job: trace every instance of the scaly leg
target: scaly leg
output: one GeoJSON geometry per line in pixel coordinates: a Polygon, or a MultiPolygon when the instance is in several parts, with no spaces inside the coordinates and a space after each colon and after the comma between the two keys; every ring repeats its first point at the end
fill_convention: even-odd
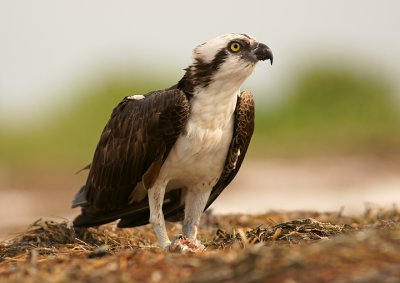
{"type": "Polygon", "coordinates": [[[162,208],[165,192],[166,184],[156,184],[148,190],[148,196],[150,211],[150,216],[149,221],[152,225],[154,231],[157,237],[158,242],[161,248],[165,249],[170,246],[171,242],[170,241],[166,230],[164,217],[163,213],[162,208]]]}
{"type": "Polygon", "coordinates": [[[185,203],[185,215],[183,225],[183,235],[190,239],[196,240],[198,227],[200,222],[200,218],[204,210],[210,195],[211,190],[205,190],[202,188],[198,190],[189,190],[187,193],[185,203]]]}
{"type": "Polygon", "coordinates": [[[205,190],[204,188],[200,188],[197,190],[193,190],[189,189],[186,196],[185,203],[185,216],[183,224],[183,237],[176,236],[171,245],[170,250],[173,251],[184,251],[196,252],[203,251],[205,248],[200,241],[196,240],[198,228],[201,216],[207,203],[211,190],[205,190]]]}

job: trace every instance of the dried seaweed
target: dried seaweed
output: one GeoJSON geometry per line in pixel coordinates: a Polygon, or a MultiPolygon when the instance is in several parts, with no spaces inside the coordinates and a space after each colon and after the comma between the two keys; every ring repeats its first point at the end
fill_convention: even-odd
{"type": "Polygon", "coordinates": [[[298,243],[302,241],[307,241],[328,239],[328,237],[354,230],[351,226],[343,224],[341,225],[335,225],[328,223],[319,222],[311,218],[307,218],[303,219],[298,219],[282,223],[266,228],[262,228],[262,225],[244,232],[240,230],[228,233],[221,229],[217,230],[215,238],[209,242],[209,246],[215,248],[221,248],[232,245],[239,242],[243,247],[244,243],[253,244],[264,242],[281,241],[293,244],[294,243],[298,243]]]}
{"type": "MultiPolygon", "coordinates": [[[[118,229],[113,225],[106,225],[96,228],[75,230],[67,220],[59,222],[39,220],[32,224],[27,231],[7,241],[0,242],[0,282],[169,282],[380,282],[398,282],[400,274],[400,214],[396,207],[389,209],[368,208],[362,216],[346,217],[340,213],[294,212],[289,213],[273,212],[261,215],[236,215],[220,216],[209,214],[204,218],[199,232],[201,240],[207,245],[206,251],[198,254],[169,254],[158,248],[150,225],[132,229],[118,229]]],[[[179,224],[169,224],[168,229],[172,235],[180,231],[179,224]]]]}
{"type": "Polygon", "coordinates": [[[55,255],[63,253],[80,253],[78,252],[99,254],[101,250],[112,252],[128,248],[141,247],[150,246],[150,242],[139,233],[128,229],[117,229],[111,225],[106,225],[99,228],[78,229],[72,228],[72,223],[65,221],[60,222],[48,221],[40,219],[30,225],[27,231],[23,233],[11,240],[0,243],[0,262],[7,259],[12,260],[12,258],[22,254],[26,254],[33,250],[42,255],[55,255]]]}

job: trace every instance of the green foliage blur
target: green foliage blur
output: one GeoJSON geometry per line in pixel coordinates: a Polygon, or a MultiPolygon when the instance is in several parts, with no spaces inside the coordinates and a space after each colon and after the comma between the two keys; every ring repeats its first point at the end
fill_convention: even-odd
{"type": "Polygon", "coordinates": [[[261,105],[257,108],[256,129],[253,150],[268,156],[277,156],[292,157],[296,156],[328,154],[356,154],[385,155],[400,152],[400,134],[399,130],[400,123],[399,106],[395,99],[392,87],[384,78],[375,75],[349,69],[329,66],[307,68],[292,87],[287,100],[274,110],[264,111],[261,105]]]}
{"type": "Polygon", "coordinates": [[[29,167],[37,165],[66,165],[85,166],[90,163],[100,135],[111,114],[114,107],[126,96],[146,93],[152,90],[166,87],[165,82],[151,82],[148,78],[141,78],[141,76],[131,76],[137,79],[129,80],[111,74],[104,79],[82,87],[75,95],[75,101],[66,105],[57,103],[53,108],[59,109],[43,122],[35,123],[28,128],[24,128],[11,134],[0,127],[0,162],[12,167],[29,167]]]}
{"type": "MultiPolygon", "coordinates": [[[[382,154],[400,151],[400,134],[398,130],[400,124],[399,107],[395,102],[392,88],[384,79],[345,68],[327,66],[321,67],[311,66],[303,72],[301,76],[285,96],[287,99],[273,109],[264,107],[256,98],[256,129],[250,149],[250,155],[260,157],[283,157],[287,158],[301,156],[339,154],[382,154]]],[[[101,132],[113,109],[124,96],[147,93],[152,90],[168,87],[168,82],[155,82],[147,78],[131,80],[110,76],[96,85],[83,87],[76,96],[75,102],[69,105],[60,107],[61,111],[52,114],[50,123],[33,125],[29,128],[10,133],[0,128],[0,162],[8,166],[26,167],[44,164],[84,166],[90,162],[101,132]]]]}

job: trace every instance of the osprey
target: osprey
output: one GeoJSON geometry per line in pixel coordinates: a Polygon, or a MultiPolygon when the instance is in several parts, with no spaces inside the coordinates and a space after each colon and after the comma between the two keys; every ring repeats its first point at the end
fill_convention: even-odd
{"type": "Polygon", "coordinates": [[[240,86],[253,71],[258,61],[270,59],[272,65],[273,57],[270,48],[247,35],[241,34],[227,34],[215,38],[195,48],[193,52],[193,61],[180,81],[172,87],[144,94],[125,97],[114,110],[102,133],[93,158],[86,183],[75,196],[71,207],[82,207],[81,213],[73,222],[75,227],[83,227],[96,226],[120,219],[117,227],[133,227],[151,223],[161,248],[172,248],[165,226],[165,220],[172,221],[183,220],[183,236],[175,239],[174,247],[183,250],[205,248],[196,239],[198,226],[202,212],[206,210],[233,179],[239,170],[247,150],[254,128],[254,102],[251,92],[240,92],[240,86]]]}

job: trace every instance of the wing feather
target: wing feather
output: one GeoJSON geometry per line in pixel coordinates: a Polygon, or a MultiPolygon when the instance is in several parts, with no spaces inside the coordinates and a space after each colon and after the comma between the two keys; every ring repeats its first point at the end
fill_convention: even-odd
{"type": "Polygon", "coordinates": [[[73,223],[77,226],[99,225],[93,218],[103,216],[108,222],[120,218],[118,211],[127,211],[142,208],[143,203],[137,206],[128,203],[129,198],[138,183],[144,178],[144,182],[147,186],[152,183],[158,175],[159,169],[185,125],[188,118],[190,104],[185,94],[176,88],[148,93],[143,99],[137,100],[126,97],[113,111],[109,120],[104,129],[96,148],[86,184],[78,193],[79,199],[73,206],[83,206],[82,213],[73,223]],[[87,199],[84,203],[83,198],[87,199]]]}

